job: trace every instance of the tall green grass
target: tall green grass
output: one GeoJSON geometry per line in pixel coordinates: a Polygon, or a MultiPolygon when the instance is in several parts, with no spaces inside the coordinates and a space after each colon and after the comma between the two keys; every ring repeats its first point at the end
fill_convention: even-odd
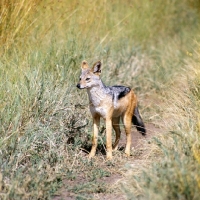
{"type": "MultiPolygon", "coordinates": [[[[3,0],[0,4],[0,53],[1,57],[0,62],[0,153],[0,196],[5,199],[49,198],[56,191],[64,177],[71,179],[77,178],[75,174],[80,173],[80,166],[88,169],[86,177],[93,169],[91,165],[99,166],[94,160],[92,164],[86,162],[80,151],[80,147],[88,148],[91,135],[91,119],[87,107],[87,98],[85,92],[77,91],[75,86],[79,76],[80,61],[87,59],[91,64],[99,59],[103,61],[103,78],[106,84],[124,84],[133,87],[140,96],[141,103],[149,96],[161,94],[164,89],[168,88],[171,81],[178,76],[188,57],[187,52],[192,52],[192,44],[199,30],[198,19],[199,11],[195,1],[167,1],[163,2],[157,1],[91,1],[52,1],[48,0],[14,1],[3,0]]],[[[151,121],[154,110],[142,106],[145,122],[151,121]]],[[[94,173],[101,171],[101,165],[94,173]]],[[[95,191],[98,192],[99,185],[96,185],[95,191]]]]}

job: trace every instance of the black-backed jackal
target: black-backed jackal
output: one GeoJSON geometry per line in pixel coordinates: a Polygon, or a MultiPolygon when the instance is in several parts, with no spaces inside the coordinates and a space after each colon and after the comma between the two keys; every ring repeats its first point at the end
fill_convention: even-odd
{"type": "Polygon", "coordinates": [[[112,151],[117,149],[121,133],[119,124],[121,116],[123,121],[127,138],[125,152],[128,157],[130,155],[131,141],[131,127],[132,123],[136,126],[137,130],[144,136],[146,132],[144,124],[138,110],[137,102],[137,98],[133,91],[129,87],[121,86],[105,86],[100,78],[101,70],[101,62],[99,61],[95,63],[91,69],[89,67],[87,62],[83,61],[81,65],[82,72],[80,78],[80,80],[77,86],[80,89],[87,89],[89,100],[89,105],[91,113],[93,117],[93,135],[92,148],[88,158],[90,158],[94,156],[96,152],[98,135],[98,129],[100,122],[100,116],[104,119],[106,123],[106,139],[107,159],[112,159],[112,151]],[[115,142],[112,149],[112,126],[116,134],[115,142]]]}

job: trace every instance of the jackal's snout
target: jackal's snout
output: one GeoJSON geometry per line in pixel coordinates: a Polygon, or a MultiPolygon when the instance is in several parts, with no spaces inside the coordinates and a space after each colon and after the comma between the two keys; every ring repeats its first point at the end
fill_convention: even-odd
{"type": "Polygon", "coordinates": [[[79,89],[82,89],[87,88],[85,86],[80,83],[79,83],[75,86],[79,89]]]}
{"type": "Polygon", "coordinates": [[[80,89],[81,89],[80,83],[79,83],[75,86],[80,89]]]}

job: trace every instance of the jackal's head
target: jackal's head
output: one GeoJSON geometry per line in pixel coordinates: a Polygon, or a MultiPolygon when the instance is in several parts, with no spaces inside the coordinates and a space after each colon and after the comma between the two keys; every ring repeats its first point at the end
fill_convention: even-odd
{"type": "Polygon", "coordinates": [[[101,70],[101,62],[99,61],[96,62],[91,69],[89,67],[87,62],[86,61],[82,61],[81,68],[82,71],[80,76],[79,83],[77,85],[78,88],[81,89],[89,88],[99,85],[101,70]]]}

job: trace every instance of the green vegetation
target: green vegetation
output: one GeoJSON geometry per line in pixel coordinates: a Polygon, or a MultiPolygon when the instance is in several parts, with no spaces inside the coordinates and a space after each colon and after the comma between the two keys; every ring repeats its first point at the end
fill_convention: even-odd
{"type": "Polygon", "coordinates": [[[145,164],[147,160],[143,162],[140,166],[135,166],[131,169],[132,173],[128,180],[124,185],[124,189],[129,197],[139,199],[143,197],[150,199],[199,199],[200,179],[200,157],[199,124],[199,98],[198,96],[199,90],[197,81],[199,81],[199,68],[195,68],[196,64],[190,60],[190,66],[187,66],[187,70],[191,70],[188,77],[188,83],[186,80],[186,75],[179,78],[174,87],[172,87],[170,93],[168,90],[163,97],[168,99],[160,110],[164,113],[162,117],[165,131],[163,135],[159,135],[151,139],[148,149],[151,149],[151,159],[154,164],[146,165],[145,164]],[[148,165],[150,169],[146,169],[148,165]],[[139,171],[139,173],[134,173],[139,171]]]}
{"type": "Polygon", "coordinates": [[[123,152],[119,151],[115,153],[112,163],[106,163],[104,153],[104,127],[101,128],[102,135],[99,140],[98,154],[92,161],[88,161],[84,152],[89,151],[92,131],[90,114],[87,107],[87,99],[86,92],[78,91],[75,86],[78,80],[81,60],[85,59],[91,64],[97,60],[103,60],[103,69],[102,78],[106,84],[123,84],[131,86],[139,96],[142,115],[146,124],[150,123],[160,127],[161,134],[157,133],[149,142],[148,147],[151,153],[146,160],[142,160],[140,167],[133,169],[131,179],[127,179],[122,187],[127,198],[164,199],[198,199],[200,192],[200,180],[199,167],[200,163],[199,122],[200,75],[198,63],[199,59],[199,30],[200,4],[198,0],[167,1],[151,0],[100,1],[28,0],[2,0],[0,4],[0,152],[0,199],[41,199],[50,198],[64,182],[68,191],[72,191],[78,199],[92,198],[94,193],[107,193],[116,191],[100,179],[110,176],[121,169],[126,161],[130,162],[134,158],[127,159],[123,157],[123,152]],[[145,106],[150,99],[155,101],[154,107],[145,106]]]}

